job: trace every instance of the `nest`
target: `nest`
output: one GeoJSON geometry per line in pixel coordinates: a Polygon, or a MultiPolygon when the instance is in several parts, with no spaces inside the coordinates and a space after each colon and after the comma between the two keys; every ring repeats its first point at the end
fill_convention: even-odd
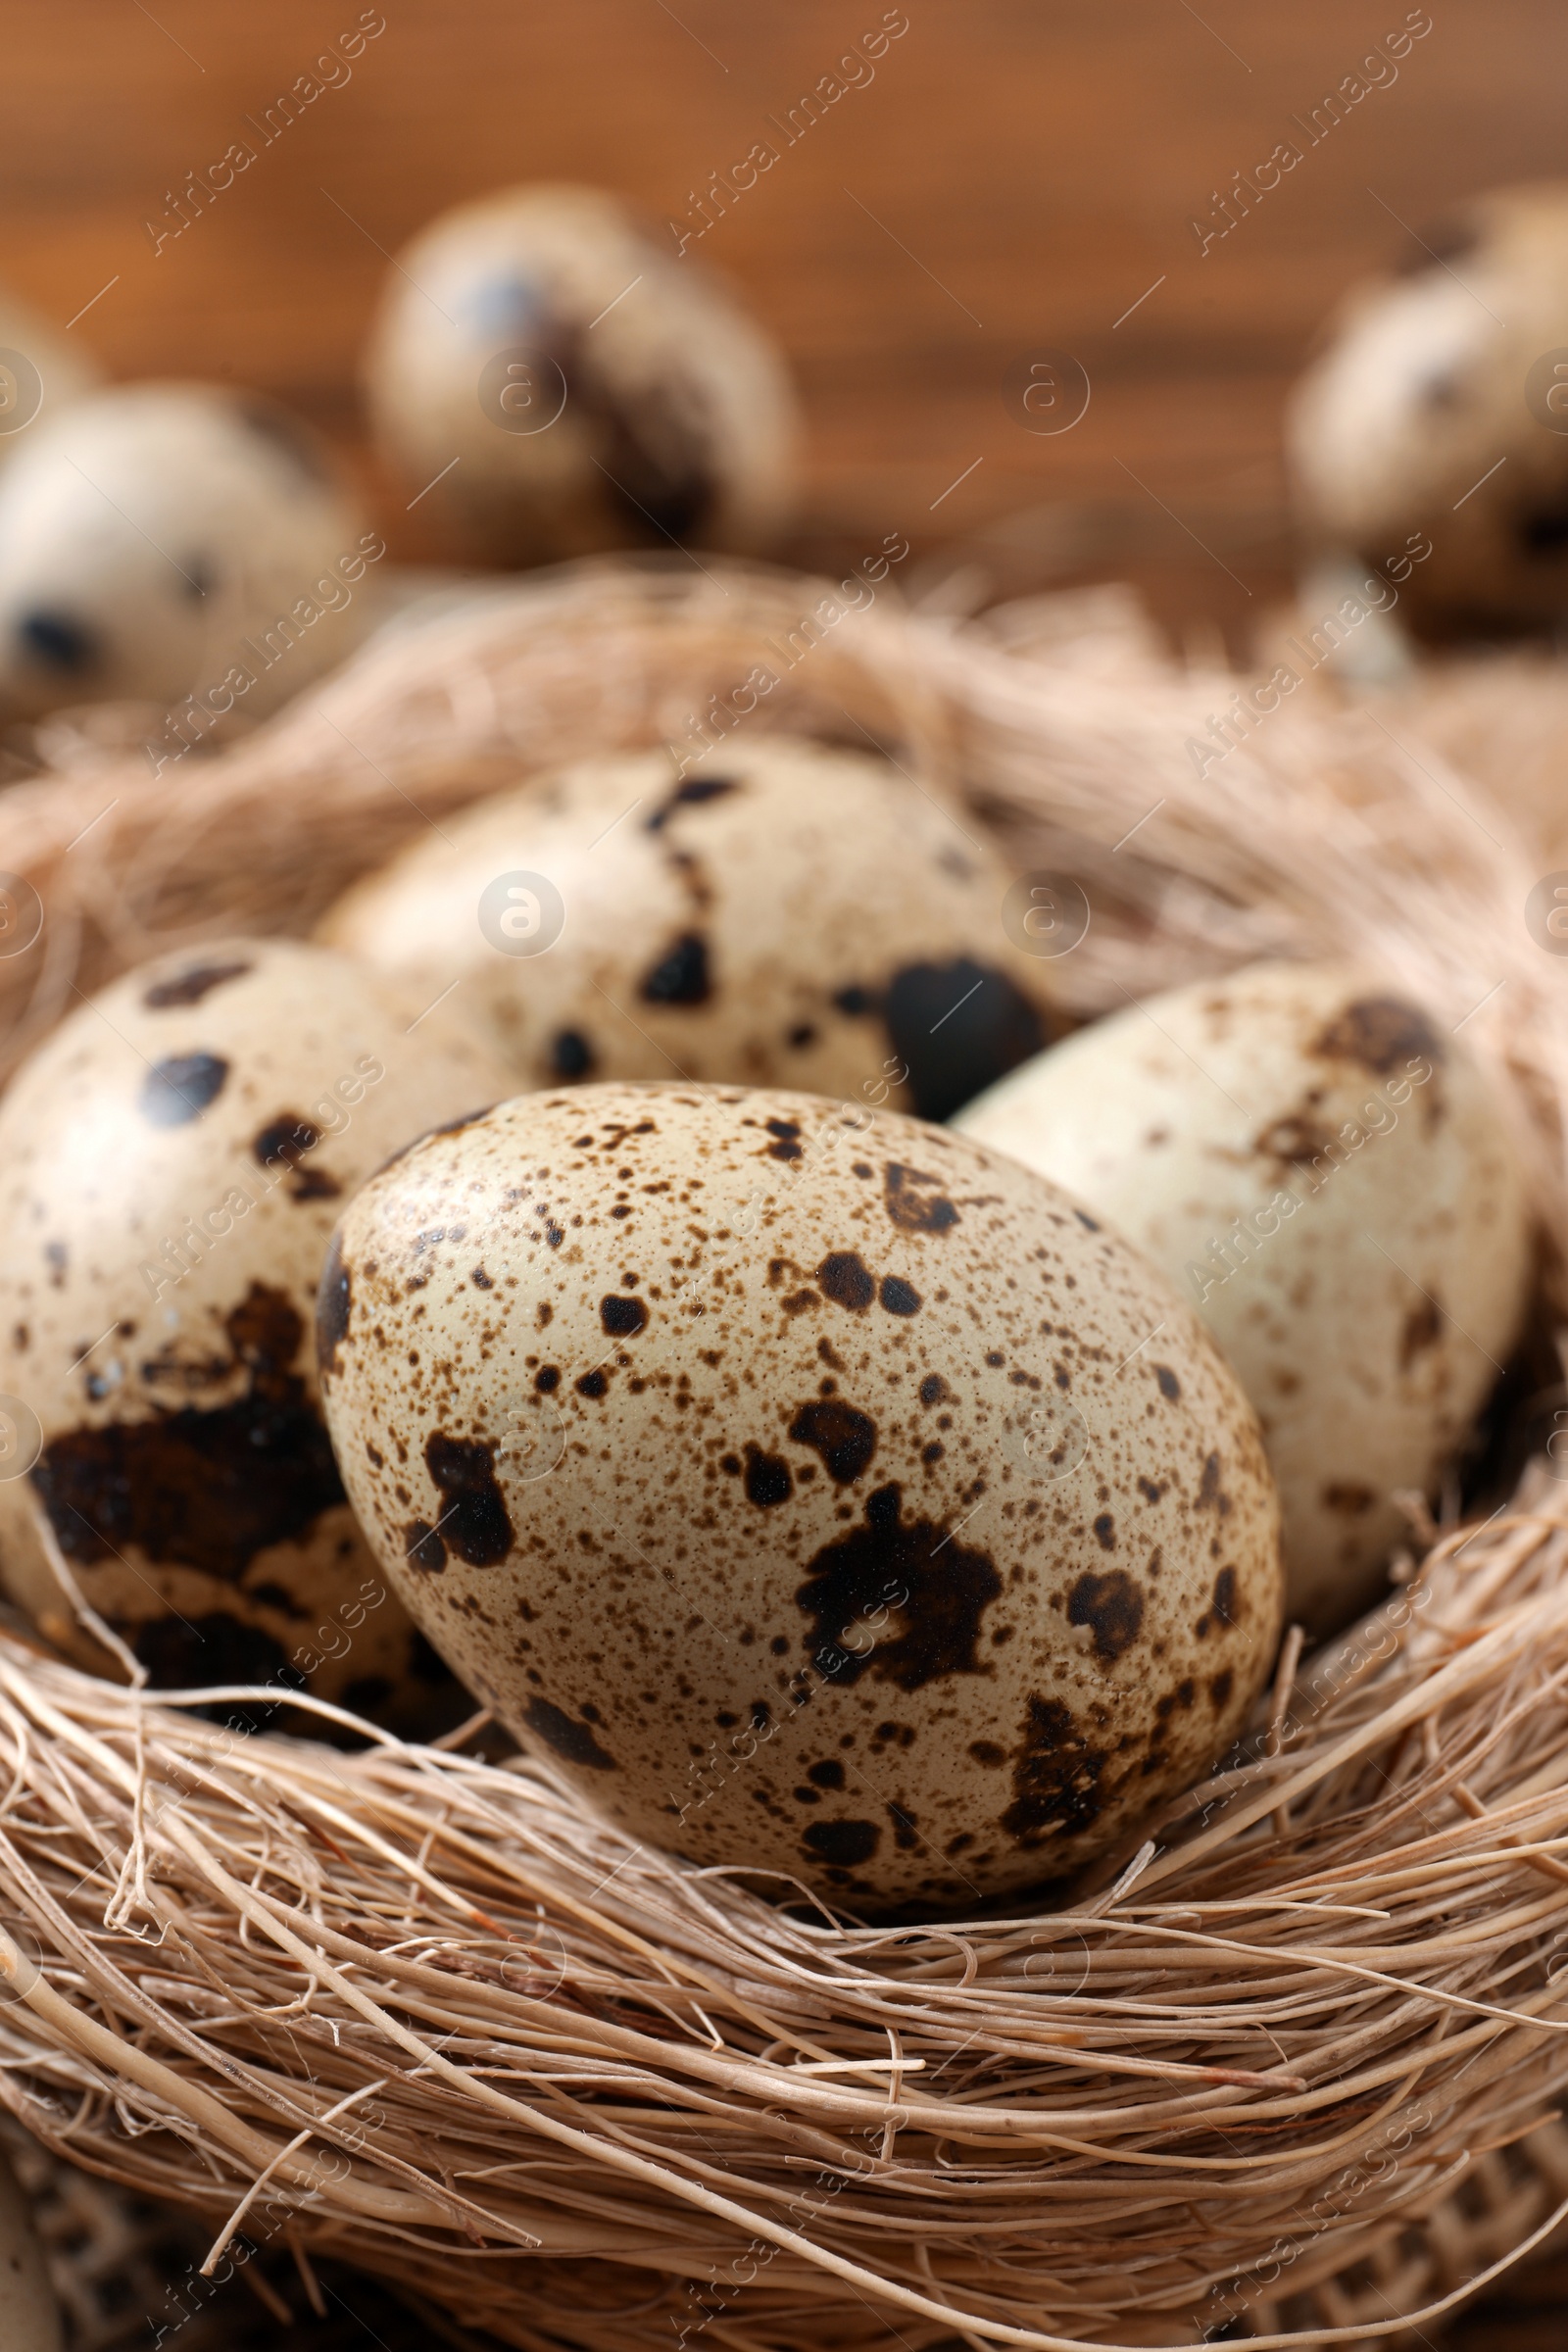
{"type": "MultiPolygon", "coordinates": [[[[867,1928],[633,1844],[538,1765],[366,1736],[357,1752],[215,1724],[244,1690],[147,1695],[0,1642],[0,2094],[38,2138],[78,2167],[206,2217],[212,2271],[273,2251],[357,2262],[522,2352],[624,2352],[708,2341],[735,2352],[870,2352],[873,2345],[1172,2346],[1246,2332],[1262,2346],[1364,2341],[1425,2328],[1568,2216],[1568,2133],[1552,2119],[1568,2057],[1568,1494],[1542,1463],[1476,1525],[1432,1525],[1421,1506],[1388,1604],[1315,1658],[1291,1640],[1244,1745],[1126,1852],[1064,1893],[966,1920],[867,1928]]],[[[731,696],[760,666],[775,680],[746,721],[882,746],[914,776],[954,783],[1024,865],[1081,879],[1096,911],[1059,978],[1082,1013],[1264,953],[1353,953],[1415,990],[1493,1065],[1544,1233],[1542,1300],[1557,1303],[1568,1222],[1563,1148],[1568,1044],[1553,1016],[1556,968],[1522,921],[1536,857],[1495,791],[1467,780],[1404,721],[1289,704],[1211,758],[1236,681],[1169,669],[1103,601],[1064,630],[1059,607],[1020,608],[970,629],[876,608],[829,619],[824,586],[732,566],[700,576],[592,565],[404,629],[250,740],[152,772],[83,738],[62,773],[17,786],[0,803],[0,863],[48,912],[37,944],[0,962],[11,1057],[81,990],[139,956],[215,931],[300,928],[348,880],[446,810],[541,760],[663,740],[680,760],[737,724],[731,696]]]]}
{"type": "Polygon", "coordinates": [[[178,2328],[178,2352],[498,2352],[493,2338],[481,2337],[416,2293],[397,2295],[383,2283],[329,2260],[301,2263],[297,2242],[282,2237],[204,2278],[200,2270],[212,2239],[198,2213],[132,2194],[55,2158],[8,2117],[0,2113],[0,2153],[9,2158],[30,2206],[64,2323],[65,2352],[143,2352],[178,2328]]]}

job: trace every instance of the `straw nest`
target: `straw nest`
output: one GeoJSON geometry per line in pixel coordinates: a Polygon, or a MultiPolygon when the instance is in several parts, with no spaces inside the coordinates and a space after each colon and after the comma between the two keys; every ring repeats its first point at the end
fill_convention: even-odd
{"type": "MultiPolygon", "coordinates": [[[[1435,1527],[1412,1497],[1412,1541],[1386,1607],[1314,1658],[1290,1640],[1247,1743],[1127,1854],[1048,1901],[968,1920],[869,1929],[757,1894],[623,1839],[538,1766],[370,1739],[358,1752],[220,1728],[202,1714],[239,1691],[148,1697],[0,1641],[0,2093],[36,2134],[80,2165],[211,2218],[214,2273],[272,2240],[361,2261],[528,2352],[710,2343],[749,2352],[907,2345],[1167,2346],[1249,2332],[1261,2345],[1363,2341],[1423,2326],[1568,2213],[1568,2133],[1550,2120],[1568,2061],[1568,1490],[1540,1463],[1488,1519],[1435,1527]]],[[[1082,1012],[1263,953],[1355,952],[1420,992],[1494,1067],[1544,1234],[1542,1299],[1556,1307],[1567,1237],[1568,1032],[1553,1017],[1560,973],[1522,920],[1540,853],[1495,787],[1468,780],[1417,732],[1420,712],[1286,706],[1207,760],[1236,681],[1167,668],[1111,599],[1015,609],[972,628],[829,601],[824,585],[736,567],[696,575],[595,565],[409,626],[258,735],[162,771],[57,729],[58,769],[0,800],[0,867],[43,904],[42,936],[0,963],[9,1060],[93,982],[158,947],[222,930],[303,928],[345,882],[445,811],[524,767],[611,745],[722,738],[731,694],[760,666],[776,679],[747,720],[883,746],[917,779],[954,782],[1023,865],[1080,877],[1096,916],[1059,975],[1082,1012]]]]}

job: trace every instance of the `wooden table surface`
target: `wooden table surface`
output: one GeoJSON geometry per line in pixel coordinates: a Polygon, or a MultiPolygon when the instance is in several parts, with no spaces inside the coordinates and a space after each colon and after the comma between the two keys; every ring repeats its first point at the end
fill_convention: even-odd
{"type": "MultiPolygon", "coordinates": [[[[360,432],[355,365],[387,256],[437,209],[513,179],[564,175],[621,189],[658,223],[692,220],[691,200],[886,19],[908,26],[701,242],[787,347],[806,396],[811,458],[796,558],[854,557],[896,528],[924,550],[975,543],[1001,588],[1121,571],[1139,578],[1173,623],[1217,620],[1237,644],[1284,577],[1289,549],[1278,443],[1282,393],[1339,290],[1360,270],[1395,255],[1457,194],[1560,167],[1568,16],[1550,0],[1318,0],[1311,9],[1250,0],[912,0],[888,11],[876,0],[583,0],[548,7],[504,0],[75,0],[8,12],[3,119],[4,275],[61,324],[91,343],[115,375],[197,374],[263,386],[299,405],[352,448],[360,432]],[[155,251],[179,188],[216,159],[362,21],[383,24],[237,179],[155,251]],[[1057,437],[1030,433],[1003,394],[1009,364],[1048,346],[1072,352],[1094,387],[1083,422],[1057,437]],[[1219,225],[1214,197],[1285,139],[1303,147],[1302,162],[1228,235],[1201,249],[1194,221],[1219,225]],[[1378,81],[1315,146],[1294,125],[1408,21],[1432,27],[1361,76],[1378,81]]],[[[377,493],[398,552],[438,553],[395,488],[377,493]]]]}
{"type": "MultiPolygon", "coordinates": [[[[1474,188],[1561,170],[1568,15],[1557,0],[797,0],[787,9],[749,0],[59,0],[8,9],[0,113],[5,277],[120,376],[200,375],[268,388],[317,418],[365,469],[395,551],[413,559],[442,552],[363,454],[355,365],[389,254],[437,210],[504,182],[546,176],[598,181],[633,197],[657,223],[692,220],[692,199],[884,22],[907,26],[702,241],[791,355],[809,420],[809,476],[793,558],[852,559],[896,529],[915,543],[917,582],[958,554],[1003,589],[1133,575],[1178,634],[1221,628],[1237,651],[1287,578],[1291,551],[1278,439],[1282,396],[1340,289],[1474,188]],[[377,29],[240,177],[172,238],[173,198],[338,43],[360,24],[377,29]],[[1028,432],[1004,393],[1009,367],[1040,348],[1066,349],[1088,371],[1093,397],[1081,423],[1056,437],[1028,432]],[[1301,162],[1229,235],[1200,246],[1221,191],[1285,138],[1304,147],[1301,162]],[[1295,124],[1403,24],[1428,24],[1402,56],[1365,69],[1366,94],[1315,144],[1295,124]]],[[[1560,2266],[1511,2307],[1496,2302],[1462,2325],[1467,2349],[1563,2345],[1568,2280],[1560,2266]]]]}

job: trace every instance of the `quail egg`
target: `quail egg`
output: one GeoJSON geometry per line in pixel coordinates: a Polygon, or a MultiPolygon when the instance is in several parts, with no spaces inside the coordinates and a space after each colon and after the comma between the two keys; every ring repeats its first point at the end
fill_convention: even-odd
{"type": "Polygon", "coordinates": [[[619,202],[592,188],[546,184],[507,189],[440,216],[396,259],[364,371],[373,426],[391,462],[448,519],[470,553],[507,563],[569,557],[614,547],[687,543],[741,550],[762,543],[781,521],[795,483],[795,397],[776,348],[705,267],[655,242],[619,202]]]}
{"type": "Polygon", "coordinates": [[[1519,1333],[1532,1249],[1522,1183],[1492,1090],[1463,1045],[1400,991],[1347,965],[1259,963],[1224,979],[1172,991],[1086,1029],[1007,1078],[961,1114],[963,1131],[1075,1192],[1147,1252],[1208,1325],[1258,1413],[1282,1499],[1289,1611],[1315,1634],[1332,1630],[1380,1597],[1389,1554],[1408,1526],[1395,1498],[1400,1490],[1430,1490],[1469,1428],[1519,1333]]]}
{"type": "Polygon", "coordinates": [[[34,310],[8,289],[0,288],[0,465],[22,448],[27,428],[44,417],[49,418],[96,386],[101,376],[95,361],[75,337],[50,326],[34,310]]]}
{"type": "Polygon", "coordinates": [[[231,939],[145,964],[78,1006],[29,1058],[0,1103],[0,1562],[9,1591],[46,1634],[92,1665],[104,1658],[75,1623],[70,1584],[164,1687],[271,1682],[407,1718],[440,1678],[355,1527],[321,1420],[310,1334],[316,1289],[336,1216],[360,1181],[413,1136],[508,1092],[507,1075],[442,1007],[431,1012],[329,951],[289,942],[231,939]]]}
{"type": "Polygon", "coordinates": [[[859,1907],[964,1904],[1058,1875],[1117,1842],[1229,1746],[1268,1668],[1280,1621],[1278,1507],[1251,1409],[1196,1317],[1142,1257],[1063,1192],[970,1139],[908,1118],[795,1093],[668,1085],[610,1084],[525,1096],[416,1145],[349,1204],[321,1283],[318,1329],[328,1421],[348,1491],[384,1571],[460,1676],[530,1748],[627,1832],[693,1858],[804,1882],[859,1907]]]}
{"type": "Polygon", "coordinates": [[[462,1003],[483,1020],[524,1088],[600,1078],[675,1078],[787,1084],[944,1117],[1044,1044],[1054,1028],[1043,961],[1015,949],[1002,923],[1009,872],[970,820],[877,758],[764,737],[714,756],[678,780],[662,752],[594,760],[472,807],[351,891],[324,919],[321,937],[432,995],[461,981],[462,1003]]]}
{"type": "Polygon", "coordinates": [[[0,475],[0,707],[26,718],[66,706],[116,700],[172,707],[191,697],[185,734],[171,734],[163,756],[174,759],[236,709],[254,716],[275,707],[354,649],[368,614],[367,566],[384,553],[309,430],[272,403],[196,384],[146,383],[102,389],[37,425],[0,475]]]}
{"type": "Polygon", "coordinates": [[[1308,527],[1379,569],[1407,615],[1435,634],[1486,633],[1551,620],[1568,608],[1568,185],[1547,183],[1496,191],[1473,200],[1418,241],[1405,270],[1354,289],[1325,348],[1296,390],[1287,433],[1299,505],[1308,527]]]}

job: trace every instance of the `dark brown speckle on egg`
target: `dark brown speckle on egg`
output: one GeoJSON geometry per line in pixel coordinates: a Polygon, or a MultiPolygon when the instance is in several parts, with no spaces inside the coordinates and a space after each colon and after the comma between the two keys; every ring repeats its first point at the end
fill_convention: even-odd
{"type": "Polygon", "coordinates": [[[150,1066],[142,1083],[139,1100],[144,1118],[154,1127],[174,1127],[198,1119],[219,1095],[228,1075],[229,1064],[222,1056],[204,1052],[167,1056],[150,1066]]]}
{"type": "Polygon", "coordinates": [[[143,1005],[152,1010],[186,1007],[200,1004],[214,990],[247,974],[254,968],[249,958],[236,957],[199,962],[146,986],[142,998],[143,1005]]]}

